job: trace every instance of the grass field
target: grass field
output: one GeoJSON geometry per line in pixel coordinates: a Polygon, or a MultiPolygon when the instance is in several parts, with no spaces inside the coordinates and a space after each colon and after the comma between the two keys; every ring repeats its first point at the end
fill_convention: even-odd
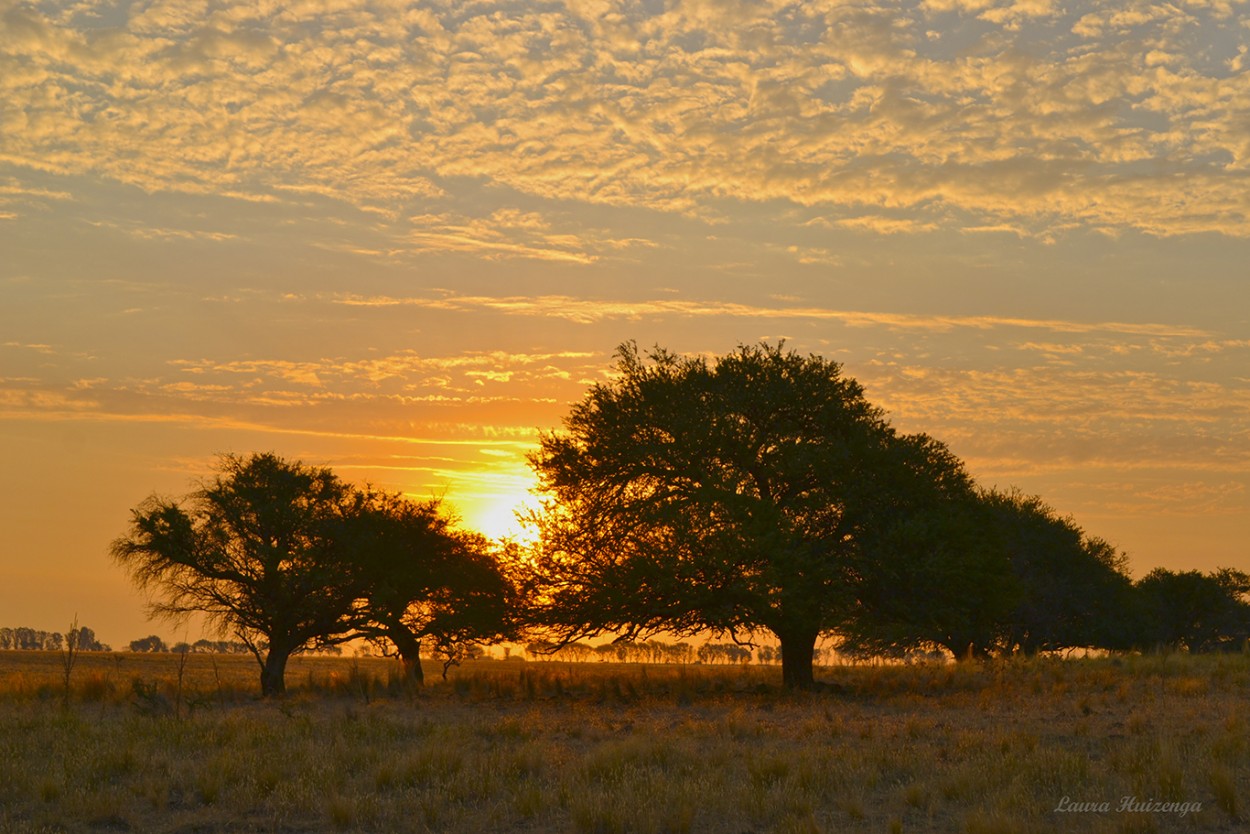
{"type": "Polygon", "coordinates": [[[68,707],[59,655],[3,652],[0,656],[0,832],[426,831],[473,832],[985,832],[1108,832],[1245,831],[1250,817],[1250,656],[1164,656],[909,666],[851,666],[819,670],[830,691],[792,694],[780,690],[780,669],[481,661],[453,670],[445,683],[431,666],[431,685],[417,693],[405,692],[390,660],[301,657],[287,672],[291,696],[273,704],[255,699],[257,667],[251,657],[190,656],[183,670],[176,655],[83,655],[73,671],[68,707]]]}

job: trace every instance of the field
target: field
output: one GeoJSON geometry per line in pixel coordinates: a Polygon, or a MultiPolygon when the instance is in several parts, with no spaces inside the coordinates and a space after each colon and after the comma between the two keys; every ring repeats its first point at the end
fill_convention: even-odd
{"type": "Polygon", "coordinates": [[[1243,831],[1250,816],[1250,656],[1189,657],[1184,655],[907,666],[847,666],[818,670],[829,691],[785,694],[777,668],[479,661],[451,671],[445,682],[431,664],[425,690],[405,692],[390,660],[298,658],[287,672],[291,696],[275,704],[256,700],[256,664],[250,657],[190,656],[184,669],[175,655],[83,654],[73,670],[68,700],[58,654],[0,653],[0,832],[311,832],[315,831],[580,832],[1051,832],[1243,831]]]}

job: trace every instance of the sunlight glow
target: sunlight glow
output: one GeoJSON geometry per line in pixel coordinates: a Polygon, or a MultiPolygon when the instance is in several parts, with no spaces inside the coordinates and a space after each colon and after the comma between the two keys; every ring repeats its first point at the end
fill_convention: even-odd
{"type": "Polygon", "coordinates": [[[479,532],[494,540],[512,539],[522,543],[532,541],[534,534],[522,524],[518,516],[523,516],[528,509],[537,506],[537,500],[532,492],[537,482],[527,467],[519,464],[515,470],[505,473],[497,472],[475,477],[474,491],[454,491],[449,496],[449,505],[460,517],[459,527],[479,532]]]}

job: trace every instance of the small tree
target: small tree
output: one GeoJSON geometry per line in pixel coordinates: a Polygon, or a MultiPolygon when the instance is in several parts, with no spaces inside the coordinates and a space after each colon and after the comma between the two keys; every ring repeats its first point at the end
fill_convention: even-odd
{"type": "Polygon", "coordinates": [[[353,494],[328,470],[290,463],[270,453],[245,457],[223,456],[217,476],[181,503],[153,497],[133,511],[130,532],[112,544],[112,554],[138,584],[152,594],[151,613],[176,621],[201,612],[224,633],[231,632],[247,645],[260,664],[263,696],[283,695],[286,663],[293,653],[350,639],[356,622],[353,617],[356,592],[342,577],[351,574],[340,539],[344,520],[352,507],[353,494]]]}
{"type": "Polygon", "coordinates": [[[129,651],[137,653],[164,652],[168,652],[168,647],[164,640],[155,634],[147,637],[129,642],[129,651]]]}
{"type": "Polygon", "coordinates": [[[444,670],[470,655],[475,643],[516,637],[520,594],[508,571],[505,554],[480,535],[454,528],[454,519],[442,513],[439,499],[418,503],[394,494],[363,492],[348,526],[348,539],[354,554],[352,581],[359,596],[356,612],[356,633],[397,651],[409,680],[418,686],[425,681],[420,661],[423,642],[445,662],[444,670]]]}
{"type": "Polygon", "coordinates": [[[1174,572],[1158,567],[1138,582],[1136,588],[1143,616],[1141,624],[1141,642],[1150,645],[1184,648],[1193,653],[1215,651],[1241,647],[1250,636],[1250,574],[1225,568],[1206,575],[1196,571],[1174,572]]]}

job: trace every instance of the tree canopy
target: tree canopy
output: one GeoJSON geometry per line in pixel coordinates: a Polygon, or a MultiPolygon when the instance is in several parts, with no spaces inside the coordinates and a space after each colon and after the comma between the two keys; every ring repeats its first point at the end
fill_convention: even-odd
{"type": "Polygon", "coordinates": [[[413,679],[420,681],[420,642],[427,638],[444,658],[454,661],[468,643],[511,635],[521,608],[511,575],[504,570],[500,552],[479,535],[454,529],[436,501],[414,502],[400,496],[345,484],[328,469],[311,467],[270,454],[223,457],[217,476],[180,503],[152,496],[133,512],[129,534],[113,542],[112,554],[150,594],[152,614],[177,620],[197,612],[247,645],[261,666],[261,693],[274,696],[285,692],[284,672],[290,655],[311,649],[325,649],[359,637],[387,642],[397,649],[413,679]]]}
{"type": "Polygon", "coordinates": [[[1038,498],[1013,491],[977,490],[950,501],[905,514],[881,526],[858,555],[855,583],[857,605],[840,631],[843,651],[861,655],[897,655],[929,645],[943,646],[959,659],[1019,651],[1030,654],[1079,647],[1126,648],[1132,639],[1132,584],[1125,570],[1124,557],[1105,541],[1089,536],[1069,518],[1062,517],[1038,498]]]}
{"type": "Polygon", "coordinates": [[[286,461],[271,453],[222,457],[218,475],[181,503],[153,496],[133,511],[129,533],[112,544],[113,557],[127,569],[137,584],[151,593],[151,613],[176,620],[197,612],[206,615],[210,623],[247,644],[260,664],[263,695],[283,694],[285,667],[292,654],[317,645],[330,645],[352,638],[356,589],[343,581],[348,557],[341,546],[342,533],[358,499],[330,470],[286,461]]]}
{"type": "Polygon", "coordinates": [[[1224,651],[1244,648],[1250,640],[1250,574],[1224,567],[1206,575],[1196,571],[1175,572],[1156,567],[1136,584],[1141,616],[1138,634],[1140,641],[1148,647],[1160,646],[1186,649],[1190,652],[1224,651]]]}
{"type": "Polygon", "coordinates": [[[531,461],[547,499],[533,518],[539,532],[539,621],[566,640],[611,631],[630,638],[661,632],[690,633],[703,630],[747,636],[768,631],[780,641],[784,682],[789,686],[811,686],[814,642],[844,623],[853,605],[852,571],[864,542],[878,529],[920,509],[967,493],[972,484],[957,460],[932,437],[898,434],[837,363],[764,344],[745,346],[712,362],[700,357],[681,357],[658,348],[644,358],[632,343],[619,348],[615,379],[595,385],[565,419],[563,430],[544,435],[531,461]]]}
{"type": "Polygon", "coordinates": [[[420,661],[421,643],[426,640],[445,663],[456,663],[467,647],[477,641],[494,641],[516,636],[523,604],[515,579],[506,568],[500,549],[479,534],[454,528],[452,518],[443,513],[439,499],[416,503],[395,494],[365,492],[351,524],[355,575],[360,597],[356,633],[395,650],[403,662],[406,673],[415,684],[424,681],[420,661]]]}

